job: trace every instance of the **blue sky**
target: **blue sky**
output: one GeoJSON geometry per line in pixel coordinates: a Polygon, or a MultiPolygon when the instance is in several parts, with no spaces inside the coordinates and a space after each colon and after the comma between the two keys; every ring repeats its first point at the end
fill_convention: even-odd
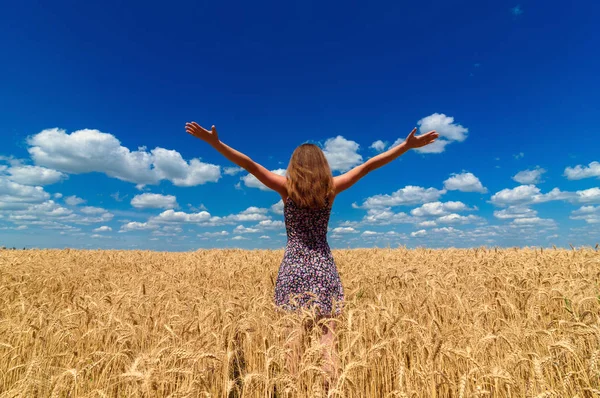
{"type": "Polygon", "coordinates": [[[322,146],[336,175],[388,148],[416,127],[439,130],[443,144],[422,152],[413,151],[371,174],[335,199],[329,241],[333,248],[407,245],[433,247],[594,245],[600,241],[600,160],[598,140],[600,41],[596,20],[600,7],[597,3],[533,2],[301,2],[172,2],[168,3],[130,2],[22,2],[5,4],[0,19],[0,245],[24,247],[133,248],[164,250],[189,250],[213,247],[282,248],[286,243],[278,194],[265,189],[204,143],[184,133],[184,124],[191,120],[217,127],[222,140],[272,170],[284,171],[294,147],[309,140],[322,146]]]}

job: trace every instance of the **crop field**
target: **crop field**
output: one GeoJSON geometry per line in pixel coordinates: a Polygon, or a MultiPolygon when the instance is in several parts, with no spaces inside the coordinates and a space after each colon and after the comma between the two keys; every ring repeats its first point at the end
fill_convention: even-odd
{"type": "Polygon", "coordinates": [[[600,397],[600,253],[594,249],[408,249],[333,250],[347,299],[336,329],[340,368],[339,376],[327,391],[323,387],[324,374],[317,328],[308,331],[303,339],[304,349],[298,372],[290,372],[286,359],[286,342],[290,337],[289,326],[305,321],[312,314],[281,314],[273,304],[274,285],[283,251],[209,250],[181,253],[141,251],[28,250],[0,250],[0,398],[11,397],[490,397],[600,397]]]}

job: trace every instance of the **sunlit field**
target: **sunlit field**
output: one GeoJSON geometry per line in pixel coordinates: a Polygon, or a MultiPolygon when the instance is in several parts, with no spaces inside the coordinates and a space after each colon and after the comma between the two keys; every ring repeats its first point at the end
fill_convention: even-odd
{"type": "Polygon", "coordinates": [[[381,249],[335,250],[334,254],[346,294],[345,308],[337,329],[341,375],[328,393],[324,393],[319,340],[315,328],[306,338],[299,375],[290,374],[286,364],[285,325],[300,319],[276,312],[273,302],[274,285],[283,251],[204,250],[182,253],[140,251],[0,250],[0,397],[326,397],[600,397],[600,253],[594,249],[440,249],[381,249]]]}

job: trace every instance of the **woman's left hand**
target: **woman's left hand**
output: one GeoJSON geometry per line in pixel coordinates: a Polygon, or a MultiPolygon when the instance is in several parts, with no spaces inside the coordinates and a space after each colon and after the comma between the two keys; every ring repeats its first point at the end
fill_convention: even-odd
{"type": "Polygon", "coordinates": [[[218,134],[215,126],[213,125],[210,132],[195,122],[190,123],[186,123],[185,130],[186,128],[186,132],[194,136],[203,140],[212,145],[213,145],[219,142],[218,134]]]}

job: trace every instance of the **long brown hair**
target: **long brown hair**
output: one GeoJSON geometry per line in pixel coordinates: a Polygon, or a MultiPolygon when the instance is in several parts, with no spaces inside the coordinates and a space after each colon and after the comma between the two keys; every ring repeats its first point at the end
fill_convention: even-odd
{"type": "Polygon", "coordinates": [[[334,187],[332,173],[329,164],[322,151],[318,146],[309,143],[305,143],[296,148],[291,157],[287,170],[287,179],[286,186],[288,195],[297,206],[307,208],[320,208],[326,206],[326,199],[332,199],[334,192],[334,187]]]}

